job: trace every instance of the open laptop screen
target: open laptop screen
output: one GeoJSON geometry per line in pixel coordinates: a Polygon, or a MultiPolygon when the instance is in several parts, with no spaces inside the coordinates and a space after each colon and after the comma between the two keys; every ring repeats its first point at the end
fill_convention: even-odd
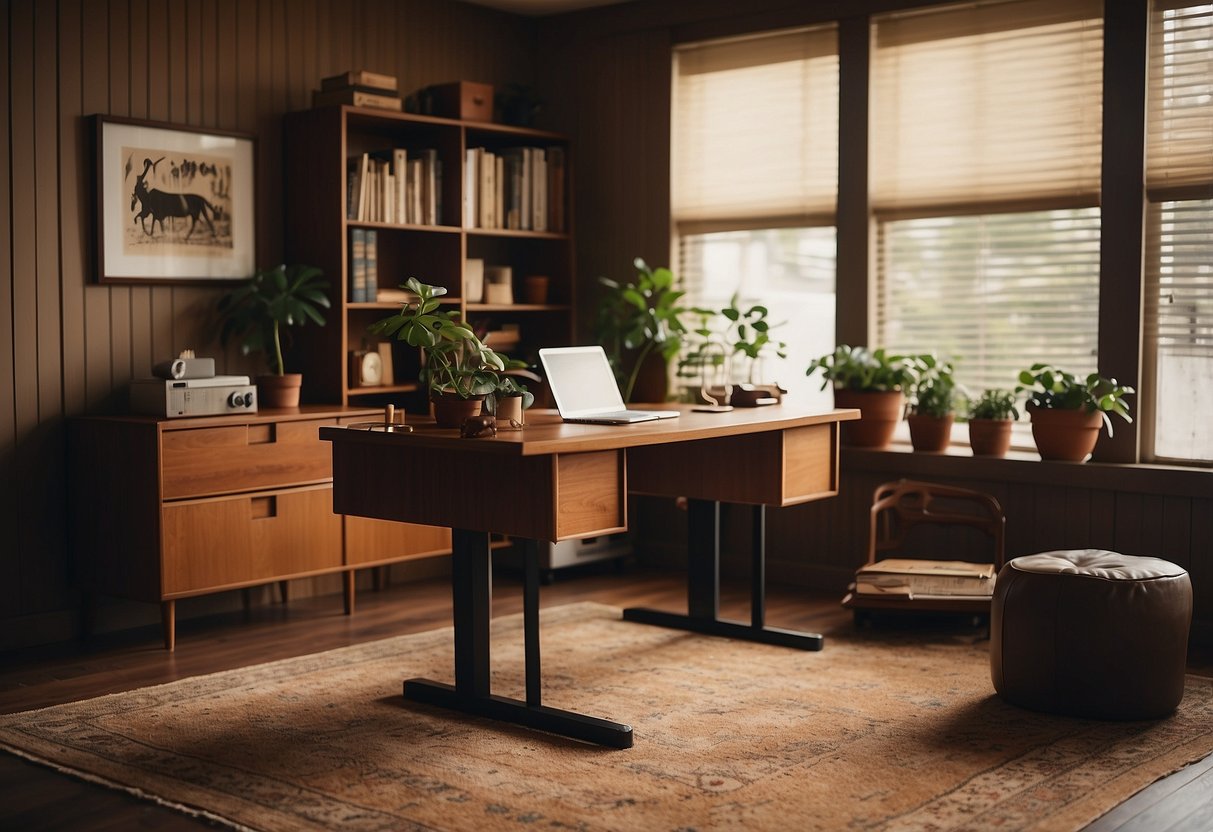
{"type": "Polygon", "coordinates": [[[562,415],[566,418],[623,410],[625,406],[605,353],[601,346],[549,348],[540,352],[549,387],[562,415]]]}

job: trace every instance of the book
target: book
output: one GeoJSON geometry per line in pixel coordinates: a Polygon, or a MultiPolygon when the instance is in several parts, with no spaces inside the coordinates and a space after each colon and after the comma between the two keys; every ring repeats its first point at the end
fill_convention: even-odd
{"type": "Polygon", "coordinates": [[[856,571],[855,590],[858,594],[893,596],[913,598],[923,595],[955,597],[987,597],[992,596],[996,577],[993,565],[954,561],[890,558],[871,564],[867,564],[856,571]]]}
{"type": "Polygon", "coordinates": [[[399,90],[397,80],[394,76],[362,70],[352,70],[321,79],[321,89],[326,92],[348,88],[367,88],[389,93],[395,93],[399,90]]]}
{"type": "Polygon", "coordinates": [[[366,256],[367,238],[365,229],[356,228],[351,230],[351,238],[350,257],[351,263],[350,272],[351,276],[350,297],[351,302],[356,303],[366,302],[366,271],[367,265],[366,256]]]}
{"type": "Polygon", "coordinates": [[[406,206],[408,155],[406,149],[397,148],[392,151],[393,161],[392,165],[395,182],[393,197],[394,211],[394,219],[396,223],[404,224],[408,222],[406,206]]]}
{"type": "Polygon", "coordinates": [[[377,231],[369,228],[365,231],[366,245],[366,262],[363,298],[364,302],[374,302],[378,300],[377,242],[377,231]]]}
{"type": "Polygon", "coordinates": [[[465,154],[464,170],[463,219],[463,227],[468,228],[473,228],[477,226],[478,216],[478,205],[477,152],[477,148],[467,148],[465,154]]]}
{"type": "Polygon", "coordinates": [[[402,102],[400,98],[386,95],[378,95],[350,89],[343,89],[326,92],[313,91],[312,106],[317,107],[336,105],[348,105],[400,112],[402,109],[402,102]]]}
{"type": "Polygon", "coordinates": [[[394,373],[394,367],[392,345],[390,341],[378,342],[377,350],[380,356],[381,362],[381,384],[390,386],[395,384],[394,373]]]}
{"type": "Polygon", "coordinates": [[[545,150],[536,147],[532,152],[532,217],[531,226],[533,230],[542,232],[547,230],[547,205],[546,159],[545,150]]]}

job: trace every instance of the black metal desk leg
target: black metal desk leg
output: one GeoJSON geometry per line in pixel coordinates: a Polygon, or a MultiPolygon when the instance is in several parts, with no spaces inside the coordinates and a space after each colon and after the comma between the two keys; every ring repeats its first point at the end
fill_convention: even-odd
{"type": "Polygon", "coordinates": [[[491,569],[490,537],[488,533],[453,529],[452,534],[452,586],[455,639],[455,687],[461,695],[487,696],[490,692],[490,663],[491,569]]]}
{"type": "Polygon", "coordinates": [[[765,505],[757,505],[753,507],[752,518],[751,625],[755,628],[762,628],[765,623],[765,505]]]}
{"type": "Polygon", "coordinates": [[[750,625],[719,618],[719,569],[720,503],[693,499],[688,501],[688,614],[684,615],[646,608],[628,608],[623,611],[624,620],[695,632],[815,651],[823,648],[822,635],[765,626],[765,514],[763,505],[755,508],[752,541],[752,607],[750,625]]]}
{"type": "Polygon", "coordinates": [[[630,748],[634,744],[631,726],[573,712],[542,706],[539,654],[539,589],[536,543],[522,540],[527,570],[524,591],[524,634],[526,654],[526,702],[490,694],[491,559],[488,533],[452,529],[452,569],[453,613],[455,629],[455,686],[423,679],[408,679],[403,684],[404,699],[523,726],[613,748],[630,748]]]}

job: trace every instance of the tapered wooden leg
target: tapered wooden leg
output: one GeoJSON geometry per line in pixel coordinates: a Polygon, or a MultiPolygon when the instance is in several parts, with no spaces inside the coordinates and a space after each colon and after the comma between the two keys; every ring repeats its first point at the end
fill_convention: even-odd
{"type": "Polygon", "coordinates": [[[161,603],[162,624],[164,644],[166,650],[171,652],[175,650],[175,601],[169,600],[161,603]]]}
{"type": "Polygon", "coordinates": [[[343,572],[344,600],[344,610],[346,615],[353,615],[355,604],[355,583],[356,571],[351,569],[343,572]]]}
{"type": "Polygon", "coordinates": [[[278,585],[281,601],[285,605],[288,601],[288,580],[279,580],[278,585]]]}

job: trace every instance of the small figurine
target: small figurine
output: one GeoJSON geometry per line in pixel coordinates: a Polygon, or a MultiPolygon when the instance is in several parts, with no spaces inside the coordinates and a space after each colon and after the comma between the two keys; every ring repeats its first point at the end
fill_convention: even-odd
{"type": "Polygon", "coordinates": [[[461,438],[476,438],[495,437],[497,432],[496,416],[486,414],[467,418],[461,427],[461,438]]]}

